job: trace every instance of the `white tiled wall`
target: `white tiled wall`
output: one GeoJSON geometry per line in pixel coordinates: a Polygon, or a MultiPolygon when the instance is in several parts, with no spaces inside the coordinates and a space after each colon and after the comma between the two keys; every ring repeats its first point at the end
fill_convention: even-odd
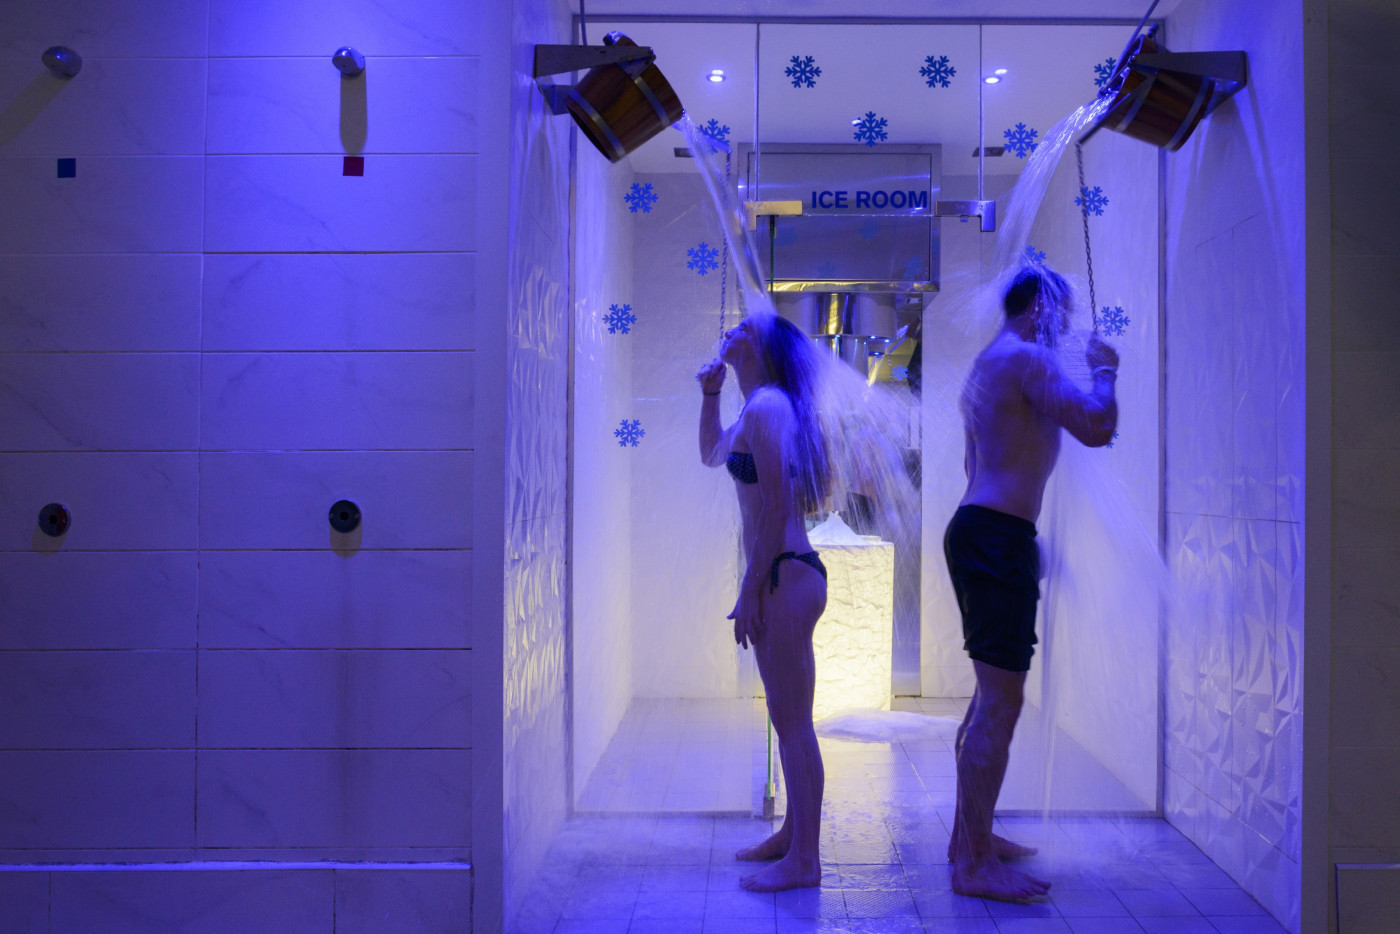
{"type": "Polygon", "coordinates": [[[1250,85],[1207,119],[1179,153],[1167,156],[1167,555],[1178,590],[1167,631],[1166,816],[1292,931],[1300,926],[1300,866],[1302,568],[1304,227],[1301,45],[1303,30],[1302,4],[1209,4],[1188,0],[1169,16],[1165,43],[1171,49],[1247,51],[1250,85]]]}
{"type": "Polygon", "coordinates": [[[481,422],[475,408],[479,244],[507,226],[478,235],[476,172],[505,151],[482,153],[478,80],[482,49],[508,38],[482,34],[482,5],[449,0],[306,2],[19,2],[0,9],[0,672],[0,811],[27,819],[0,821],[0,917],[42,919],[43,930],[369,930],[390,911],[407,930],[468,930],[472,841],[472,493],[481,422]],[[20,864],[234,860],[294,863],[344,859],[398,864],[394,870],[120,872],[13,871],[20,864]],[[71,80],[49,76],[38,56],[55,43],[76,48],[86,64],[71,80]],[[38,534],[35,517],[49,501],[68,505],[74,525],[61,540],[38,534]],[[343,497],[362,507],[362,528],[345,536],[328,527],[328,507],[343,497]],[[364,76],[343,80],[329,59],[340,45],[356,46],[369,60],[364,76]],[[346,152],[365,156],[363,177],[341,174],[346,152]],[[76,158],[76,177],[56,178],[58,158],[76,158]],[[457,870],[412,869],[424,861],[446,861],[457,870]]]}
{"type": "Polygon", "coordinates": [[[1394,922],[1394,870],[1366,870],[1363,865],[1400,864],[1400,798],[1394,791],[1400,760],[1400,578],[1395,572],[1400,556],[1400,423],[1396,416],[1400,387],[1400,337],[1388,312],[1400,291],[1400,241],[1390,220],[1400,206],[1400,188],[1388,177],[1396,140],[1393,114],[1400,95],[1400,81],[1384,64],[1383,51],[1400,38],[1400,13],[1393,5],[1355,0],[1333,0],[1328,4],[1331,76],[1329,97],[1332,204],[1332,343],[1333,481],[1329,864],[1355,864],[1338,894],[1341,931],[1380,930],[1394,922]]]}

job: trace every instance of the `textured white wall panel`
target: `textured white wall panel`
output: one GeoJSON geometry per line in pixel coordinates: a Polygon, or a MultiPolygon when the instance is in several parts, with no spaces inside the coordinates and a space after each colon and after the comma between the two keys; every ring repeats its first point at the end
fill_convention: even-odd
{"type": "Polygon", "coordinates": [[[197,156],[85,156],[77,159],[75,177],[57,178],[55,157],[25,157],[0,158],[0,203],[6,204],[6,223],[0,227],[0,250],[7,253],[198,252],[202,246],[201,214],[204,201],[204,159],[197,156]]]}
{"type": "Polygon", "coordinates": [[[0,515],[4,520],[0,551],[45,551],[57,546],[65,550],[141,550],[192,549],[196,546],[199,485],[197,456],[190,454],[162,453],[63,453],[55,454],[0,454],[0,515]],[[52,501],[66,505],[72,516],[72,525],[60,543],[37,533],[39,510],[52,501]]]}
{"type": "Polygon", "coordinates": [[[199,636],[202,648],[468,648],[470,629],[466,611],[471,567],[471,551],[361,551],[349,559],[325,550],[308,551],[205,551],[200,555],[199,636]]]}
{"type": "Polygon", "coordinates": [[[6,284],[0,304],[0,350],[11,352],[50,351],[192,351],[199,350],[201,259],[195,254],[136,254],[132,255],[46,255],[0,256],[0,280],[6,284]]]}
{"type": "Polygon", "coordinates": [[[205,354],[202,369],[202,407],[201,444],[204,450],[277,450],[468,449],[472,441],[472,355],[463,353],[312,353],[246,354],[205,354]]]}
{"type": "Polygon", "coordinates": [[[329,62],[329,52],[309,59],[242,58],[210,60],[207,152],[212,154],[261,153],[464,153],[478,150],[474,105],[479,61],[474,58],[378,58],[358,78],[345,78],[329,62]]]}
{"type": "Polygon", "coordinates": [[[375,350],[469,350],[475,348],[473,284],[478,264],[474,253],[368,254],[228,254],[207,256],[204,261],[202,339],[205,351],[375,350]]]}
{"type": "Polygon", "coordinates": [[[205,248],[213,252],[449,251],[472,250],[475,243],[475,155],[386,155],[367,157],[363,177],[343,176],[341,156],[211,156],[206,159],[205,248]]]}
{"type": "Polygon", "coordinates": [[[205,454],[200,457],[201,491],[199,512],[200,546],[205,549],[284,548],[470,548],[472,457],[470,452],[343,452],[320,454],[205,454]],[[330,506],[345,497],[358,503],[363,517],[360,529],[345,539],[331,529],[327,518],[330,506]],[[423,509],[422,490],[437,491],[434,509],[423,509]]]}
{"type": "Polygon", "coordinates": [[[94,154],[171,155],[200,154],[204,151],[204,116],[206,92],[206,63],[204,59],[85,59],[83,70],[74,79],[55,77],[44,68],[37,55],[56,39],[35,49],[30,60],[0,61],[0,99],[8,103],[0,124],[0,155],[38,155],[77,156],[94,154]]]}

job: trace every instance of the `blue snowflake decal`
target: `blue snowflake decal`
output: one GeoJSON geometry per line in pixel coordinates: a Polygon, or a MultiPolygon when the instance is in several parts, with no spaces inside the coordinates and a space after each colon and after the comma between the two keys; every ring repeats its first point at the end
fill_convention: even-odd
{"type": "Polygon", "coordinates": [[[858,227],[858,236],[861,241],[872,241],[876,239],[880,231],[880,226],[872,219],[867,219],[858,227]]]}
{"type": "Polygon", "coordinates": [[[1030,262],[1040,264],[1045,262],[1047,256],[1046,251],[1038,250],[1032,245],[1028,245],[1025,250],[1025,258],[1030,262]]]}
{"type": "Polygon", "coordinates": [[[903,269],[903,275],[906,280],[920,279],[924,277],[925,269],[924,259],[917,257],[912,257],[905,262],[903,269]]]}
{"type": "Polygon", "coordinates": [[[1095,77],[1095,86],[1102,88],[1112,75],[1115,69],[1116,61],[1115,57],[1110,57],[1104,62],[1093,66],[1095,77]]]}
{"type": "Polygon", "coordinates": [[[620,306],[612,303],[608,314],[603,316],[603,320],[608,326],[608,333],[630,333],[630,328],[637,320],[636,315],[632,313],[630,304],[624,304],[620,306]]]}
{"type": "Polygon", "coordinates": [[[814,87],[815,81],[821,74],[821,68],[815,65],[814,56],[799,56],[795,55],[791,57],[791,63],[785,70],[786,76],[791,79],[794,88],[806,87],[810,88],[814,87]]]}
{"type": "Polygon", "coordinates": [[[926,80],[927,87],[949,87],[951,78],[956,75],[956,68],[950,65],[947,55],[936,57],[931,55],[926,57],[924,66],[920,68],[920,73],[926,80]]]}
{"type": "Polygon", "coordinates": [[[1110,448],[1114,448],[1119,437],[1119,433],[1115,430],[1112,437],[1108,443],[1107,441],[1106,447],[1110,448]]]}
{"type": "Polygon", "coordinates": [[[1112,306],[1100,310],[1098,318],[1101,331],[1106,335],[1112,337],[1121,336],[1132,321],[1122,307],[1112,306]]]}
{"type": "Polygon", "coordinates": [[[718,251],[703,241],[697,247],[688,249],[689,259],[687,263],[687,268],[692,269],[702,276],[707,274],[710,270],[718,268],[718,251]]]}
{"type": "Polygon", "coordinates": [[[891,378],[896,381],[905,381],[908,377],[908,370],[907,366],[899,365],[893,365],[890,371],[891,378]]]}
{"type": "Polygon", "coordinates": [[[886,130],[888,123],[887,119],[876,115],[874,111],[868,111],[863,117],[852,123],[856,127],[853,138],[858,142],[864,142],[867,146],[872,147],[879,141],[885,141],[888,137],[886,130]]]}
{"type": "Polygon", "coordinates": [[[720,143],[728,144],[731,128],[727,125],[721,125],[718,120],[712,118],[705,124],[698,128],[700,133],[720,143]]]}
{"type": "Polygon", "coordinates": [[[651,183],[633,183],[628,193],[624,195],[624,199],[627,203],[631,213],[650,213],[652,206],[657,203],[658,197],[651,183]]]}
{"type": "Polygon", "coordinates": [[[1081,206],[1084,215],[1092,214],[1102,216],[1109,201],[1098,185],[1091,189],[1087,187],[1081,188],[1081,195],[1075,198],[1075,204],[1081,206]]]}
{"type": "Polygon", "coordinates": [[[645,435],[645,430],[641,427],[639,419],[622,419],[619,428],[614,430],[614,436],[619,439],[619,446],[624,447],[630,446],[636,448],[640,441],[645,435]]]}
{"type": "Polygon", "coordinates": [[[1004,137],[1007,143],[1007,147],[1019,158],[1024,159],[1030,151],[1034,151],[1037,145],[1036,138],[1038,131],[1032,128],[1027,128],[1024,123],[1018,122],[1014,128],[1004,131],[1004,137]]]}

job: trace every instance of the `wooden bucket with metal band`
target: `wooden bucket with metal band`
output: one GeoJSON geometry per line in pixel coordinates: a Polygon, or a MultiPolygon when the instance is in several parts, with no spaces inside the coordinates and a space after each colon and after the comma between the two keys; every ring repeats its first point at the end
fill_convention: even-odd
{"type": "MultiPolygon", "coordinates": [[[[684,111],[677,95],[654,62],[649,59],[592,68],[569,93],[566,106],[583,132],[611,162],[617,162],[681,118],[684,111]]],[[[614,32],[605,37],[605,44],[635,46],[635,42],[622,33],[614,32]]]]}
{"type": "Polygon", "coordinates": [[[1217,84],[1211,77],[1163,68],[1147,68],[1138,66],[1135,61],[1140,54],[1156,54],[1160,49],[1152,35],[1143,35],[1135,42],[1106,87],[1104,92],[1113,96],[1113,105],[1098,124],[1171,151],[1178,150],[1209,111],[1209,105],[1217,84]]]}

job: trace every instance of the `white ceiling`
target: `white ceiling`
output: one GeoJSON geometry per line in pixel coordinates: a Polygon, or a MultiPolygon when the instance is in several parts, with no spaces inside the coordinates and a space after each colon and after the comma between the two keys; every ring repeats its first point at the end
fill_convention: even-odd
{"type": "MultiPolygon", "coordinates": [[[[923,18],[965,18],[983,21],[1002,18],[1140,19],[1151,4],[1151,0],[860,0],[859,4],[847,0],[584,0],[589,17],[618,15],[780,18],[795,17],[825,19],[864,18],[916,19],[923,18]]],[[[1170,14],[1181,0],[1160,0],[1152,16],[1160,18],[1170,14]]],[[[572,9],[578,13],[580,0],[570,0],[572,9]]]]}

